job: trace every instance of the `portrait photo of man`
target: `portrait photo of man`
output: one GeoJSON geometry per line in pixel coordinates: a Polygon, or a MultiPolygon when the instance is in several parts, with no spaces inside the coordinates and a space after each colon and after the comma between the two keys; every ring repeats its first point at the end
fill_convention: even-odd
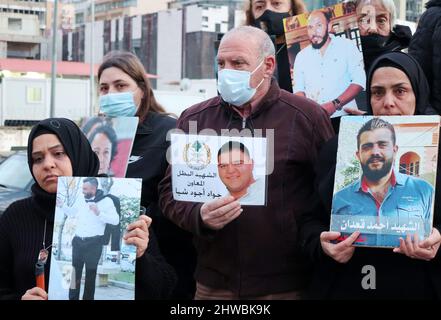
{"type": "MultiPolygon", "coordinates": [[[[315,101],[321,105],[332,118],[350,113],[359,114],[356,98],[365,88],[366,77],[364,69],[363,56],[355,41],[335,34],[335,30],[340,28],[341,24],[350,25],[341,21],[331,21],[330,10],[312,10],[307,19],[306,31],[309,44],[296,54],[293,66],[293,94],[303,96],[315,101]]],[[[353,34],[352,30],[347,30],[348,34],[353,34]]],[[[354,12],[352,19],[357,20],[354,12]]]]}
{"type": "Polygon", "coordinates": [[[218,171],[219,177],[227,189],[230,195],[239,200],[240,203],[244,205],[263,205],[265,202],[265,183],[264,178],[257,178],[253,176],[254,162],[247,147],[243,143],[236,141],[229,141],[220,148],[217,155],[218,163],[218,171]]]}
{"type": "MultiPolygon", "coordinates": [[[[365,231],[369,229],[366,225],[370,222],[372,234],[376,230],[391,231],[389,230],[401,231],[404,237],[412,229],[405,229],[414,224],[420,225],[414,231],[427,233],[430,229],[432,220],[432,212],[434,189],[430,183],[423,179],[412,174],[415,170],[409,174],[403,169],[401,163],[398,171],[396,165],[398,150],[396,131],[392,124],[381,118],[372,118],[361,126],[357,135],[357,149],[355,154],[361,168],[361,177],[334,194],[332,206],[332,215],[358,218],[356,226],[362,228],[366,227],[365,231]]],[[[399,241],[386,235],[377,237],[378,245],[388,245],[399,241]]],[[[390,235],[395,233],[390,231],[390,235]]]]}

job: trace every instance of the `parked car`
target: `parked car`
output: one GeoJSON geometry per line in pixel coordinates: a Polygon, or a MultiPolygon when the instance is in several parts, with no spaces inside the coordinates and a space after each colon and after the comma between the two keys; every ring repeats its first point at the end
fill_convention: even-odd
{"type": "Polygon", "coordinates": [[[2,214],[11,203],[18,200],[31,196],[31,187],[34,182],[34,180],[28,167],[26,151],[17,151],[7,157],[4,161],[0,163],[0,214],[2,214]]]}
{"type": "Polygon", "coordinates": [[[133,245],[123,245],[121,248],[121,271],[126,272],[135,272],[136,252],[136,247],[133,245]]]}
{"type": "Polygon", "coordinates": [[[134,264],[135,264],[136,258],[136,246],[132,245],[123,245],[121,249],[121,256],[122,260],[128,261],[129,263],[134,264]]]}
{"type": "Polygon", "coordinates": [[[112,251],[110,251],[106,253],[106,260],[112,262],[117,262],[118,260],[118,252],[112,251]]]}

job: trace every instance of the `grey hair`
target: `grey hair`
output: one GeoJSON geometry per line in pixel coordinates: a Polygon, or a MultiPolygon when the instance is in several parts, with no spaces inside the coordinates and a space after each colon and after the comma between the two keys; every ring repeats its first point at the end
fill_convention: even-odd
{"type": "Polygon", "coordinates": [[[390,13],[391,28],[391,32],[396,22],[396,7],[394,3],[394,0],[356,0],[355,4],[358,9],[359,5],[367,5],[371,4],[372,6],[372,2],[377,1],[390,13]]]}
{"type": "Polygon", "coordinates": [[[222,38],[221,42],[230,37],[234,35],[243,35],[245,39],[249,40],[254,41],[258,44],[259,52],[258,51],[259,56],[259,60],[264,58],[268,56],[275,56],[275,49],[274,44],[268,34],[262,30],[258,28],[250,26],[239,26],[228,31],[222,38]]]}

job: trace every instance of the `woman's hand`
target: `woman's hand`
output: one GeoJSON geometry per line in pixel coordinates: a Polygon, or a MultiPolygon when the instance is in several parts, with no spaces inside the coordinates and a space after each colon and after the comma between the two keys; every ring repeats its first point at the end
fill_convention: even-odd
{"type": "Polygon", "coordinates": [[[149,233],[148,229],[153,219],[145,215],[141,215],[138,220],[132,223],[127,226],[127,232],[123,237],[126,244],[131,244],[136,246],[136,257],[139,258],[144,254],[147,249],[149,240],[149,233]]]}
{"type": "Polygon", "coordinates": [[[344,111],[351,115],[362,115],[366,114],[366,111],[363,111],[357,108],[351,107],[350,107],[343,108],[344,111]]]}
{"type": "Polygon", "coordinates": [[[47,300],[48,298],[47,292],[42,289],[38,287],[34,287],[34,288],[27,290],[25,294],[21,297],[21,300],[47,300]]]}
{"type": "Polygon", "coordinates": [[[416,233],[413,237],[413,242],[411,235],[408,234],[405,240],[400,237],[400,245],[398,248],[394,248],[392,252],[404,254],[409,257],[415,259],[419,259],[429,261],[435,257],[440,246],[441,240],[441,235],[439,231],[434,227],[430,236],[426,239],[420,242],[416,233]]]}
{"type": "Polygon", "coordinates": [[[322,248],[325,253],[336,261],[340,263],[346,263],[352,258],[355,248],[352,244],[356,241],[360,234],[361,233],[357,231],[343,241],[335,244],[330,241],[336,240],[342,235],[338,232],[334,232],[328,231],[330,232],[322,232],[320,236],[320,240],[322,248]]]}

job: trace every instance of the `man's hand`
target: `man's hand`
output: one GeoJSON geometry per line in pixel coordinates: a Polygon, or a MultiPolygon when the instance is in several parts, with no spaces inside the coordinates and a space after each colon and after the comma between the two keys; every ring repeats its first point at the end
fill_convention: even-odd
{"type": "Polygon", "coordinates": [[[38,287],[34,287],[34,288],[27,290],[23,296],[22,295],[21,300],[47,300],[48,298],[47,292],[38,287]]]}
{"type": "Polygon", "coordinates": [[[203,204],[200,210],[200,214],[203,222],[208,228],[215,230],[220,230],[227,224],[239,216],[243,210],[239,202],[235,201],[234,197],[230,196],[226,196],[212,201],[207,202],[203,204]]]}
{"type": "Polygon", "coordinates": [[[321,105],[321,106],[328,114],[330,117],[335,111],[336,113],[336,109],[333,103],[331,102],[327,102],[321,105]]]}
{"type": "Polygon", "coordinates": [[[341,236],[339,232],[329,232],[322,232],[320,236],[320,240],[322,248],[325,253],[336,261],[340,263],[346,263],[352,258],[355,248],[356,247],[352,246],[353,242],[359,237],[360,233],[359,231],[354,232],[352,235],[343,241],[336,244],[329,242],[337,239],[341,236]]]}
{"type": "Polygon", "coordinates": [[[152,220],[151,218],[145,215],[141,215],[136,221],[132,223],[127,226],[127,232],[123,238],[126,244],[132,244],[136,246],[136,257],[138,258],[144,255],[145,251],[147,250],[149,239],[149,231],[148,229],[151,224],[152,220]]]}
{"type": "Polygon", "coordinates": [[[400,245],[398,248],[394,248],[392,252],[405,254],[407,256],[414,259],[419,259],[429,261],[435,257],[440,246],[441,240],[441,235],[439,231],[434,227],[430,236],[426,239],[420,242],[416,233],[413,238],[408,234],[405,240],[400,237],[400,245]]]}
{"type": "Polygon", "coordinates": [[[96,204],[92,203],[93,204],[89,204],[89,208],[97,217],[100,213],[100,212],[96,204]]]}
{"type": "Polygon", "coordinates": [[[349,114],[354,115],[363,115],[367,113],[366,111],[363,111],[357,108],[353,107],[343,107],[343,110],[349,114]]]}

